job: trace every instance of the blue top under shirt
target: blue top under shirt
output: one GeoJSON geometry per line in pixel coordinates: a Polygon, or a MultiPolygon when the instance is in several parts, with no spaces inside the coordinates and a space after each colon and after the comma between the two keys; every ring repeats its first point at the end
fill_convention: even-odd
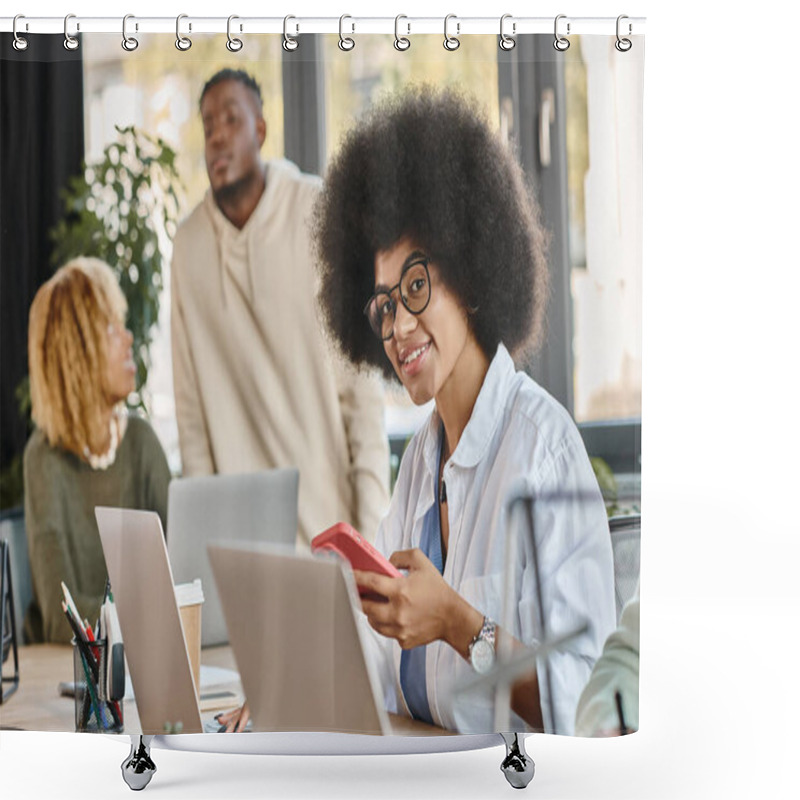
{"type": "MultiPolygon", "coordinates": [[[[401,652],[400,679],[402,692],[410,712],[415,719],[434,724],[430,711],[427,694],[426,669],[426,644],[401,652]]],[[[424,515],[420,541],[420,548],[442,575],[443,563],[439,493],[439,477],[444,437],[444,430],[442,430],[442,445],[439,449],[439,458],[437,464],[434,505],[424,515]]]]}

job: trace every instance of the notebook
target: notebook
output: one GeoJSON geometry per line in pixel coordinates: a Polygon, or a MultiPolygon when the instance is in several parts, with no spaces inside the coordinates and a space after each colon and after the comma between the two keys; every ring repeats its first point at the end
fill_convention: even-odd
{"type": "Polygon", "coordinates": [[[376,679],[362,646],[354,608],[358,601],[354,583],[338,560],[302,555],[250,543],[212,544],[207,550],[226,620],[231,644],[252,718],[254,731],[315,731],[372,734],[392,733],[376,679]]]}
{"type": "Polygon", "coordinates": [[[154,512],[101,507],[95,507],[95,513],[125,648],[125,652],[143,734],[162,734],[166,726],[181,723],[183,733],[198,733],[203,731],[199,706],[174,590],[174,584],[159,516],[154,512]]]}
{"type": "Polygon", "coordinates": [[[167,529],[167,547],[176,583],[190,582],[197,578],[201,579],[205,598],[201,618],[201,643],[203,647],[228,643],[228,635],[205,548],[209,542],[230,539],[267,542],[294,547],[297,535],[299,471],[291,468],[232,475],[219,475],[177,479],[170,482],[167,529]]]}

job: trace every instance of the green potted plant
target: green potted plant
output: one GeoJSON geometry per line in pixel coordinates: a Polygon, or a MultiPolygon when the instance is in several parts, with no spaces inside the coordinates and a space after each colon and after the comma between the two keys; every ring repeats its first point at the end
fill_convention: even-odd
{"type": "MultiPolygon", "coordinates": [[[[163,279],[164,252],[169,248],[177,226],[180,183],[175,164],[176,152],[160,138],[155,139],[132,127],[117,127],[118,139],[105,148],[102,160],[86,167],[83,175],[73,178],[64,194],[65,215],[51,233],[54,244],[52,263],[56,267],[79,255],[93,256],[109,263],[116,273],[129,308],[128,325],[134,337],[133,351],[137,367],[137,386],[144,387],[149,372],[152,331],[158,320],[163,279]]],[[[145,406],[140,393],[129,400],[133,406],[145,406]]]]}

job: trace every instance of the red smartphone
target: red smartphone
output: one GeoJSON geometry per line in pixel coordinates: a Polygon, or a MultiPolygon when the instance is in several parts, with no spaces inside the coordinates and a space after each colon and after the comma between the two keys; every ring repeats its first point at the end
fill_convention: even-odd
{"type": "MultiPolygon", "coordinates": [[[[333,552],[347,560],[353,569],[364,571],[374,572],[389,577],[402,577],[402,573],[395,567],[375,548],[360,535],[353,527],[346,523],[340,522],[315,537],[311,543],[312,552],[327,550],[333,552]]],[[[362,591],[359,586],[359,590],[362,595],[367,595],[366,590],[362,591]]]]}

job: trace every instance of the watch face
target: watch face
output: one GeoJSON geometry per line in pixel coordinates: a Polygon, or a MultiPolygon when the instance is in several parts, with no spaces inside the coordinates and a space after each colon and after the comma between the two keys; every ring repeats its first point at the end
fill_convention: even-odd
{"type": "Polygon", "coordinates": [[[473,645],[470,657],[472,665],[476,672],[480,674],[485,674],[491,670],[494,664],[495,654],[493,646],[487,641],[483,639],[480,639],[473,645]]]}

